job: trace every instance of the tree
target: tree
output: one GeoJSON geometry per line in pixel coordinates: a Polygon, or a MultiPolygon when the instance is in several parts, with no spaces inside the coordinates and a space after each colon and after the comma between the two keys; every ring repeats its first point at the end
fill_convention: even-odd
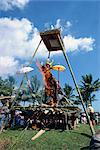
{"type": "Polygon", "coordinates": [[[24,106],[25,106],[25,102],[29,101],[28,102],[32,99],[32,98],[30,94],[30,91],[28,86],[25,80],[22,85],[18,94],[17,101],[20,102],[24,102],[24,106]]]}
{"type": "MultiPolygon", "coordinates": [[[[4,79],[3,80],[0,76],[0,96],[3,96],[1,95],[6,96],[11,96],[13,93],[15,84],[15,80],[14,77],[10,76],[8,78],[4,79]]],[[[1,100],[1,102],[4,106],[6,102],[5,100],[1,100]]]]}
{"type": "Polygon", "coordinates": [[[67,99],[69,99],[69,100],[74,98],[75,96],[73,93],[74,89],[70,86],[71,85],[65,84],[65,87],[63,89],[67,99]]]}
{"type": "Polygon", "coordinates": [[[24,102],[24,106],[25,104],[26,101],[31,102],[32,102],[34,106],[35,102],[36,102],[36,103],[41,101],[40,84],[41,86],[39,79],[38,81],[37,76],[32,76],[30,80],[29,81],[27,77],[27,81],[25,80],[22,85],[19,93],[17,99],[19,102],[22,101],[24,102]]]}
{"type": "Polygon", "coordinates": [[[32,76],[30,82],[32,90],[33,96],[33,105],[36,101],[36,103],[39,102],[40,104],[41,98],[41,92],[40,91],[41,83],[38,79],[36,75],[34,76],[32,76]]]}
{"type": "Polygon", "coordinates": [[[94,81],[93,82],[93,78],[91,74],[87,75],[87,74],[84,76],[82,76],[81,84],[82,83],[80,86],[80,90],[84,101],[86,105],[86,108],[90,102],[91,105],[93,103],[91,102],[95,100],[95,94],[93,93],[97,91],[100,90],[100,80],[98,79],[94,81]]]}
{"type": "Polygon", "coordinates": [[[3,80],[0,76],[0,95],[9,96],[11,96],[12,95],[15,84],[15,80],[14,77],[10,76],[8,78],[4,79],[3,80]]]}
{"type": "Polygon", "coordinates": [[[70,85],[66,84],[65,83],[65,87],[62,89],[64,90],[63,94],[64,96],[60,99],[59,103],[60,105],[73,104],[74,102],[75,95],[74,94],[74,90],[70,85]]]}
{"type": "Polygon", "coordinates": [[[39,91],[40,87],[41,84],[36,75],[34,76],[32,76],[30,82],[31,82],[31,86],[34,93],[37,93],[39,91]]]}

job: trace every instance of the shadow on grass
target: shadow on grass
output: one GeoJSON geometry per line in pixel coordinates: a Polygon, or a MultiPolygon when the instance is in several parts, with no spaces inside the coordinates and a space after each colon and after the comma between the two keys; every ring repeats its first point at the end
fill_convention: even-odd
{"type": "Polygon", "coordinates": [[[77,134],[82,135],[91,139],[93,137],[91,135],[84,133],[80,133],[76,131],[71,132],[77,134]]]}
{"type": "Polygon", "coordinates": [[[93,137],[92,136],[88,134],[84,133],[80,133],[80,134],[89,138],[93,137]]]}
{"type": "Polygon", "coordinates": [[[87,146],[80,149],[81,150],[90,150],[89,147],[90,146],[87,146]]]}
{"type": "MultiPolygon", "coordinates": [[[[86,137],[90,139],[91,139],[92,136],[88,134],[84,133],[80,133],[76,131],[72,132],[72,133],[81,135],[86,137]]],[[[89,146],[85,146],[87,147],[80,148],[80,150],[90,150],[89,146]]]]}

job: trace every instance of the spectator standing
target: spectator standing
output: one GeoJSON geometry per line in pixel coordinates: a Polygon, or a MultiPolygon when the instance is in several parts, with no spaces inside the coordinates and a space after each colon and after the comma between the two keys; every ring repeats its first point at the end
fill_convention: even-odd
{"type": "Polygon", "coordinates": [[[81,123],[86,124],[87,123],[86,114],[83,112],[81,115],[81,123]]]}
{"type": "Polygon", "coordinates": [[[95,122],[97,126],[99,121],[99,116],[97,112],[95,114],[95,122]]]}
{"type": "Polygon", "coordinates": [[[91,105],[90,103],[88,106],[88,111],[90,118],[90,122],[91,120],[92,125],[95,125],[95,116],[94,109],[91,105]]]}

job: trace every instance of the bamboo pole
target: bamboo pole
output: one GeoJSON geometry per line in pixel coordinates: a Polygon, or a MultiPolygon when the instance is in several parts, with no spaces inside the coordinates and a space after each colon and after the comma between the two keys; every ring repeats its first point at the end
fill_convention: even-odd
{"type": "Polygon", "coordinates": [[[96,134],[95,133],[95,131],[91,122],[86,108],[85,107],[84,103],[80,90],[76,81],[76,79],[73,71],[68,58],[67,54],[65,52],[65,48],[63,43],[62,42],[60,35],[58,35],[58,38],[60,42],[62,47],[62,51],[67,64],[69,69],[74,83],[78,94],[82,104],[84,111],[86,114],[89,124],[92,135],[96,134]]]}
{"type": "MultiPolygon", "coordinates": [[[[25,77],[27,78],[27,76],[28,75],[24,74],[20,84],[17,92],[12,104],[10,109],[12,109],[12,107],[13,107],[15,102],[17,99],[21,88],[24,81],[25,77]]],[[[34,57],[35,57],[37,51],[42,41],[42,39],[41,39],[37,47],[34,52],[30,61],[29,60],[29,65],[27,66],[30,66],[34,57]]]]}
{"type": "Polygon", "coordinates": [[[29,65],[27,66],[30,66],[32,62],[34,57],[35,57],[37,51],[42,41],[42,39],[41,39],[37,47],[34,52],[30,61],[29,60],[29,65]]]}

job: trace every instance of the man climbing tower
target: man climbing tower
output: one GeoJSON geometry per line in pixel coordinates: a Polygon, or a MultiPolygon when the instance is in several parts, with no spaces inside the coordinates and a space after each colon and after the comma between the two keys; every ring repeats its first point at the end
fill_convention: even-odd
{"type": "Polygon", "coordinates": [[[45,98],[51,106],[57,106],[58,101],[57,98],[58,88],[58,84],[56,80],[53,76],[51,72],[52,66],[52,61],[51,63],[49,59],[47,60],[45,65],[42,65],[38,62],[37,64],[39,68],[43,75],[43,77],[45,88],[45,98]]]}

